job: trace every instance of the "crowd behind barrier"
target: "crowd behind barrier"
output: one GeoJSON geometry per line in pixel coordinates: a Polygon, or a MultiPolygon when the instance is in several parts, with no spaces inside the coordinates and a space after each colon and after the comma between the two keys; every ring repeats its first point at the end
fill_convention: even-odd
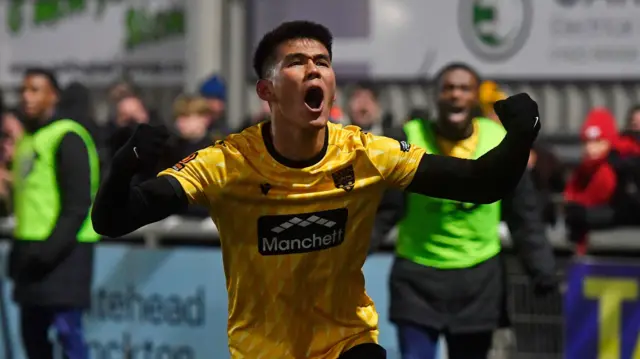
{"type": "MultiPolygon", "coordinates": [[[[164,358],[226,357],[226,296],[217,229],[203,209],[191,208],[188,212],[147,226],[121,238],[114,239],[104,238],[97,247],[94,288],[94,306],[88,318],[90,344],[95,358],[109,358],[122,352],[125,357],[153,355],[164,358]]],[[[576,331],[575,326],[566,326],[567,302],[562,303],[566,288],[582,291],[575,283],[580,282],[589,270],[576,270],[582,262],[574,257],[577,241],[572,240],[572,222],[565,220],[574,213],[565,207],[564,180],[582,163],[585,126],[595,106],[602,103],[601,89],[618,95],[612,109],[621,128],[633,122],[623,114],[637,98],[637,85],[599,83],[585,85],[586,91],[576,91],[573,85],[527,82],[506,82],[502,90],[510,93],[526,91],[538,99],[546,123],[540,141],[558,159],[562,180],[560,186],[543,185],[549,208],[554,208],[552,222],[545,232],[555,251],[562,292],[543,297],[532,296],[533,286],[517,258],[506,224],[501,224],[500,231],[508,277],[508,303],[513,330],[500,330],[495,337],[492,358],[562,358],[567,350],[567,328],[576,331]]],[[[198,96],[182,94],[178,88],[140,89],[130,82],[119,83],[108,89],[80,88],[85,95],[95,93],[96,108],[75,113],[74,119],[84,124],[100,145],[104,170],[115,152],[127,139],[136,123],[168,123],[176,136],[170,140],[172,153],[146,175],[151,176],[212,141],[268,118],[270,108],[256,102],[248,106],[257,111],[248,115],[240,127],[232,126],[224,111],[226,96],[224,81],[217,75],[203,82],[198,96]]],[[[383,91],[373,90],[371,83],[341,86],[338,106],[332,112],[332,121],[346,124],[353,123],[379,134],[412,118],[430,119],[433,115],[435,90],[432,84],[381,84],[383,91]]],[[[392,262],[396,231],[392,230],[381,243],[380,249],[368,258],[364,269],[368,291],[376,302],[381,316],[382,344],[389,350],[390,359],[399,358],[394,328],[387,319],[388,296],[387,280],[392,262]]],[[[632,226],[608,226],[604,229],[588,232],[588,261],[634,261],[640,254],[639,231],[632,226]]],[[[9,300],[10,284],[5,281],[2,285],[10,326],[2,332],[12,331],[12,347],[19,348],[15,330],[15,309],[9,300]]],[[[13,222],[10,216],[0,222],[0,237],[10,238],[13,222]]],[[[4,115],[3,124],[4,137],[11,137],[10,121],[4,115]]],[[[593,316],[595,300],[582,308],[593,316]]],[[[633,344],[628,340],[621,345],[625,354],[633,344]]],[[[590,359],[574,351],[570,358],[590,359]]],[[[541,163],[542,149],[536,148],[537,159],[541,163]]],[[[610,319],[595,318],[595,323],[600,325],[610,319]]],[[[619,270],[604,269],[605,277],[619,270]]],[[[620,359],[616,356],[601,356],[597,359],[620,359]]],[[[626,276],[633,272],[627,266],[622,272],[626,276]]],[[[637,217],[637,212],[630,210],[627,214],[637,217]]],[[[249,96],[247,102],[255,101],[255,96],[249,96]]],[[[5,259],[8,244],[3,244],[5,259]]],[[[589,338],[598,338],[590,331],[589,338]]],[[[10,115],[19,116],[19,110],[10,115]]]]}

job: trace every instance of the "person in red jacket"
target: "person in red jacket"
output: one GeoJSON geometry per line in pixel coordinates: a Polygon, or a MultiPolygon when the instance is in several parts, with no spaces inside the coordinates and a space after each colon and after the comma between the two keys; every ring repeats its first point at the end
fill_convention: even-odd
{"type": "Polygon", "coordinates": [[[584,146],[584,156],[582,162],[573,172],[566,186],[564,194],[566,203],[565,210],[567,226],[569,230],[570,239],[577,243],[577,251],[583,254],[586,249],[586,234],[590,226],[589,213],[591,209],[601,206],[607,206],[610,202],[616,189],[617,181],[616,173],[607,160],[610,152],[617,142],[619,137],[614,117],[609,110],[602,108],[596,108],[589,113],[581,130],[581,136],[584,146]]]}

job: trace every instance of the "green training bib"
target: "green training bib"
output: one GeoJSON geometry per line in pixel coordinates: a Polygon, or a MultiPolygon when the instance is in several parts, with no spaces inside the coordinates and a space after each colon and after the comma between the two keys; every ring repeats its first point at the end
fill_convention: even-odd
{"type": "MultiPolygon", "coordinates": [[[[91,195],[93,201],[99,185],[99,158],[93,139],[86,129],[75,121],[65,119],[55,121],[43,127],[32,134],[25,134],[18,143],[16,148],[13,171],[14,181],[14,213],[16,221],[14,236],[17,240],[38,241],[47,240],[56,225],[60,212],[60,195],[56,175],[56,154],[61,140],[67,133],[74,133],[81,137],[85,144],[89,154],[91,182],[91,195]]],[[[101,237],[92,229],[90,211],[77,235],[78,242],[95,242],[101,237]]]]}
{"type": "MultiPolygon", "coordinates": [[[[397,255],[422,265],[444,269],[467,268],[482,262],[496,255],[501,247],[499,235],[500,211],[500,202],[482,205],[432,198],[416,194],[408,194],[406,215],[399,225],[399,233],[396,248],[397,255]]],[[[440,154],[432,124],[419,118],[406,123],[404,129],[410,143],[423,148],[430,154],[440,154]]],[[[476,159],[497,146],[502,140],[506,132],[500,125],[486,118],[475,118],[478,123],[478,143],[472,158],[476,159]]]]}

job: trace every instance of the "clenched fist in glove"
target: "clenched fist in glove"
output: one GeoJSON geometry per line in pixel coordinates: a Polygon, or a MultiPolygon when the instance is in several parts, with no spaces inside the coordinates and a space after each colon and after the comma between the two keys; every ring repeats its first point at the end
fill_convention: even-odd
{"type": "Polygon", "coordinates": [[[136,128],[129,140],[117,151],[114,157],[112,165],[114,169],[135,172],[141,169],[155,166],[159,159],[166,150],[168,146],[169,132],[165,126],[154,126],[146,124],[139,124],[136,128]]]}
{"type": "Polygon", "coordinates": [[[520,93],[503,100],[497,101],[494,105],[495,112],[498,116],[507,132],[521,136],[533,141],[536,137],[541,128],[538,107],[537,103],[526,93],[520,93]]]}

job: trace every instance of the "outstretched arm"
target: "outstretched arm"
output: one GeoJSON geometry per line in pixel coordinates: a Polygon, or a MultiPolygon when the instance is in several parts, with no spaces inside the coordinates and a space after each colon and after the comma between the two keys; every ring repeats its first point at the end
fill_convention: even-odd
{"type": "Polygon", "coordinates": [[[185,210],[188,204],[187,196],[181,186],[175,178],[170,176],[162,176],[148,180],[136,186],[131,186],[132,175],[111,171],[98,191],[92,213],[92,220],[94,228],[99,234],[110,237],[118,237],[129,233],[143,226],[163,219],[171,215],[185,210]]]}
{"type": "Polygon", "coordinates": [[[526,168],[531,148],[540,129],[538,106],[527,94],[518,94],[507,99],[496,102],[494,108],[507,131],[505,136],[499,145],[476,160],[469,160],[424,154],[421,158],[417,169],[413,178],[407,187],[408,191],[430,196],[465,202],[470,202],[483,204],[498,201],[513,191],[520,180],[526,168]]]}
{"type": "Polygon", "coordinates": [[[118,151],[115,155],[108,173],[97,194],[92,211],[92,220],[94,228],[101,235],[112,237],[122,236],[150,223],[163,219],[186,208],[188,200],[184,190],[177,179],[163,176],[146,181],[138,185],[132,186],[132,180],[136,173],[156,163],[165,146],[168,135],[166,128],[146,125],[139,125],[129,140],[118,151]]]}
{"type": "Polygon", "coordinates": [[[476,160],[461,159],[453,157],[424,154],[421,159],[413,179],[406,190],[412,192],[432,197],[442,198],[464,202],[481,203],[493,203],[503,198],[514,190],[523,174],[528,160],[529,152],[535,136],[523,136],[516,133],[508,132],[504,139],[499,145],[476,160]]]}

